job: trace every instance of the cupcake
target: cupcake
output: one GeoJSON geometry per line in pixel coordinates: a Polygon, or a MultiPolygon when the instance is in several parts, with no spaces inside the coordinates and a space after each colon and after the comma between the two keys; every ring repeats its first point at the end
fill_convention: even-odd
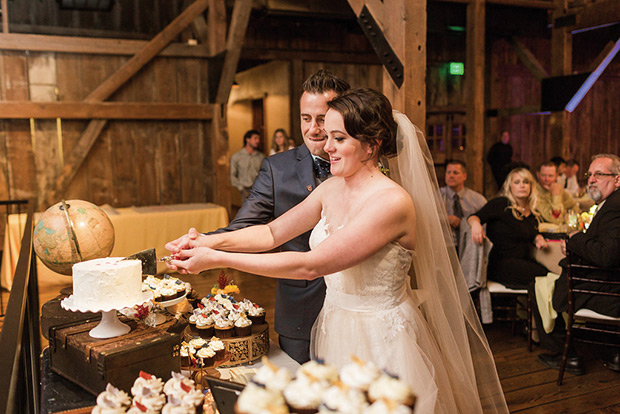
{"type": "Polygon", "coordinates": [[[215,328],[215,335],[220,338],[229,338],[233,337],[234,331],[233,326],[233,322],[224,317],[220,317],[215,319],[214,330],[215,328]]]}
{"type": "Polygon", "coordinates": [[[160,300],[164,301],[168,301],[176,299],[176,290],[170,287],[166,286],[161,288],[160,291],[162,299],[160,300]]]}
{"type": "Polygon", "coordinates": [[[180,361],[181,367],[188,367],[191,365],[190,350],[189,344],[185,342],[182,342],[181,347],[179,353],[180,351],[181,363],[180,361]]]}
{"type": "Polygon", "coordinates": [[[166,402],[165,395],[158,392],[154,392],[152,389],[145,387],[141,389],[140,393],[134,396],[132,403],[132,409],[135,408],[143,412],[160,412],[166,402]]]}
{"type": "Polygon", "coordinates": [[[338,380],[338,370],[334,367],[316,360],[311,360],[301,365],[298,370],[297,374],[298,378],[301,376],[306,376],[312,379],[318,380],[326,389],[338,380]]]}
{"type": "MultiPolygon", "coordinates": [[[[192,407],[196,412],[200,412],[201,410],[204,399],[204,395],[201,391],[196,389],[194,381],[177,372],[171,372],[171,377],[164,386],[164,392],[168,398],[169,403],[174,402],[174,406],[179,406],[179,405],[192,407]],[[174,399],[176,401],[170,401],[174,399]]],[[[178,410],[172,410],[173,407],[170,407],[171,413],[178,410]]]]}
{"type": "Polygon", "coordinates": [[[195,309],[193,314],[189,316],[188,321],[191,335],[198,336],[200,335],[196,326],[197,319],[200,314],[201,313],[196,311],[195,309]]]}
{"type": "Polygon", "coordinates": [[[215,337],[212,337],[208,344],[210,348],[214,350],[215,354],[215,359],[216,361],[220,361],[224,359],[225,355],[225,345],[223,341],[222,341],[218,338],[214,336],[215,337]]]}
{"type": "Polygon", "coordinates": [[[322,399],[322,396],[326,389],[324,385],[318,379],[314,378],[310,375],[305,376],[299,376],[285,387],[282,393],[291,412],[302,414],[310,414],[317,413],[322,399]]]}
{"type": "Polygon", "coordinates": [[[174,284],[173,287],[176,292],[176,297],[178,298],[186,294],[187,288],[186,283],[182,281],[179,279],[177,279],[174,284]]]}
{"type": "Polygon", "coordinates": [[[263,324],[265,323],[265,310],[257,304],[253,304],[253,305],[248,311],[248,316],[252,323],[256,325],[263,324]]]}
{"type": "Polygon", "coordinates": [[[291,375],[287,368],[279,367],[269,361],[267,357],[263,355],[262,360],[262,366],[258,370],[252,379],[254,382],[261,384],[270,390],[281,392],[288,384],[291,380],[291,375]]]}
{"type": "Polygon", "coordinates": [[[408,385],[398,379],[386,374],[382,374],[379,378],[370,384],[368,391],[368,396],[370,401],[373,402],[383,399],[384,400],[390,401],[398,405],[403,405],[413,407],[415,401],[415,397],[408,385]]]}
{"type": "Polygon", "coordinates": [[[161,379],[154,376],[143,371],[140,371],[139,376],[135,381],[131,389],[131,392],[133,396],[141,395],[160,394],[163,388],[163,383],[161,379]],[[144,390],[150,391],[149,393],[145,393],[144,390]]]}
{"type": "Polygon", "coordinates": [[[130,405],[131,403],[131,399],[127,393],[114,387],[108,383],[105,390],[98,395],[96,400],[97,404],[92,411],[92,413],[99,414],[108,414],[125,413],[130,405]]]}
{"type": "Polygon", "coordinates": [[[367,393],[370,384],[382,375],[378,368],[370,361],[367,362],[352,355],[353,362],[344,366],[340,371],[340,380],[345,384],[350,387],[356,388],[367,393]]]}
{"type": "Polygon", "coordinates": [[[201,314],[196,317],[196,330],[201,337],[206,338],[212,337],[214,334],[214,323],[213,319],[211,315],[207,316],[201,314]]]}
{"type": "Polygon", "coordinates": [[[252,327],[251,329],[252,322],[246,316],[245,318],[245,314],[241,314],[243,315],[237,319],[234,324],[234,328],[236,336],[242,337],[245,336],[250,336],[252,327]]]}
{"type": "Polygon", "coordinates": [[[198,350],[208,343],[206,339],[199,337],[194,337],[189,341],[189,345],[196,350],[198,350]]]}
{"type": "Polygon", "coordinates": [[[215,359],[215,353],[211,347],[207,346],[203,346],[196,354],[197,358],[201,361],[201,365],[204,367],[210,367],[214,365],[215,359]]]}
{"type": "Polygon", "coordinates": [[[333,412],[343,414],[358,414],[363,412],[368,406],[367,398],[361,390],[347,386],[343,383],[338,381],[331,387],[325,391],[322,397],[322,400],[320,412],[333,412]]]}
{"type": "Polygon", "coordinates": [[[163,408],[161,412],[163,414],[195,414],[197,409],[193,406],[183,404],[183,401],[179,398],[172,396],[168,398],[167,404],[163,408]]]}
{"type": "Polygon", "coordinates": [[[359,413],[368,414],[413,414],[413,409],[405,405],[400,405],[393,402],[381,399],[375,402],[371,405],[367,407],[364,411],[359,413]]]}
{"type": "Polygon", "coordinates": [[[289,413],[286,403],[281,393],[266,389],[266,388],[251,381],[244,389],[237,400],[235,407],[235,412],[239,414],[257,414],[261,413],[282,414],[289,413]]]}

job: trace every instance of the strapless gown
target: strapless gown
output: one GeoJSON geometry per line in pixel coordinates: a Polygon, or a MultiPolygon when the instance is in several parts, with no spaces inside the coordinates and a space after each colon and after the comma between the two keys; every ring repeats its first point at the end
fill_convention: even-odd
{"type": "MultiPolygon", "coordinates": [[[[390,243],[364,262],[343,271],[325,276],[327,291],[323,307],[313,327],[311,339],[311,357],[320,359],[339,368],[351,362],[351,355],[373,362],[380,368],[399,377],[410,385],[417,397],[415,413],[456,413],[457,411],[446,369],[432,334],[418,306],[416,297],[410,286],[409,270],[413,253],[397,243],[390,243]]],[[[310,247],[314,248],[336,231],[322,218],[310,234],[310,247]]]]}

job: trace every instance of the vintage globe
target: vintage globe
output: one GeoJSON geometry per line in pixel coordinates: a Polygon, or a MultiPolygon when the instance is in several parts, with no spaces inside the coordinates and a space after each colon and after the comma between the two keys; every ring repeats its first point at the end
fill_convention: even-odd
{"type": "Polygon", "coordinates": [[[80,200],[70,200],[58,203],[46,210],[37,222],[34,229],[33,242],[35,253],[46,266],[55,272],[71,276],[73,263],[110,256],[114,243],[114,228],[107,214],[99,207],[91,203],[80,200]]]}

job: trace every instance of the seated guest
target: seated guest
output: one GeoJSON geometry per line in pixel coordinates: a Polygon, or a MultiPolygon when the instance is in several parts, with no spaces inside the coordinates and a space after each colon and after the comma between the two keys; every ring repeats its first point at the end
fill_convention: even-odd
{"type": "Polygon", "coordinates": [[[501,283],[513,289],[524,289],[537,276],[542,276],[548,274],[548,269],[536,261],[532,256],[532,245],[540,249],[547,247],[547,243],[543,236],[538,233],[538,212],[536,211],[537,195],[533,177],[529,170],[520,168],[511,171],[503,184],[499,197],[492,199],[476,213],[468,218],[468,223],[471,227],[472,241],[478,244],[482,244],[485,236],[482,225],[486,223],[487,227],[487,234],[493,245],[489,255],[487,274],[488,279],[501,283]]]}
{"type": "Polygon", "coordinates": [[[574,197],[578,196],[581,191],[578,178],[579,168],[579,163],[574,159],[570,159],[572,160],[567,161],[565,171],[566,179],[564,187],[565,191],[574,197]]]}
{"type": "Polygon", "coordinates": [[[559,224],[564,220],[564,214],[569,210],[573,210],[579,213],[579,208],[577,204],[567,192],[556,182],[557,178],[557,165],[551,161],[542,164],[537,171],[538,182],[536,186],[538,194],[538,200],[537,209],[543,222],[559,224]]]}
{"type": "Polygon", "coordinates": [[[556,165],[557,169],[557,177],[556,181],[560,186],[561,188],[565,188],[566,178],[565,172],[566,168],[566,162],[563,158],[559,156],[555,156],[550,159],[550,161],[554,163],[556,165]]]}
{"type": "MultiPolygon", "coordinates": [[[[586,232],[576,232],[565,243],[565,250],[570,252],[573,262],[609,269],[620,267],[620,190],[620,158],[610,154],[598,154],[593,157],[588,174],[587,192],[598,205],[595,215],[586,232]]],[[[566,328],[561,312],[566,312],[568,308],[567,281],[566,269],[563,269],[562,274],[554,283],[547,278],[539,278],[529,288],[533,311],[537,326],[542,326],[546,329],[539,329],[540,346],[552,352],[538,355],[539,361],[550,368],[559,369],[564,345],[566,328]],[[543,297],[546,303],[537,303],[536,289],[542,301],[543,297]],[[552,291],[543,295],[544,286],[550,286],[552,291]],[[543,313],[546,320],[541,319],[541,309],[546,309],[543,313]],[[551,308],[556,312],[548,312],[551,308]]],[[[576,297],[575,310],[586,308],[602,314],[614,317],[620,317],[620,299],[612,297],[590,296],[581,294],[576,297]]],[[[579,376],[584,373],[582,361],[571,348],[565,370],[579,376]]],[[[616,352],[606,364],[609,368],[620,372],[620,356],[616,352]]],[[[620,280],[620,272],[598,271],[595,277],[620,280]]],[[[601,290],[601,286],[593,283],[581,283],[575,285],[581,289],[601,290]]],[[[559,264],[565,266],[565,258],[559,264]]],[[[620,292],[620,288],[615,288],[614,292],[620,292]]],[[[583,273],[578,274],[583,277],[583,273]]]]}
{"type": "Polygon", "coordinates": [[[445,180],[446,186],[440,187],[440,192],[447,211],[449,223],[453,233],[453,241],[458,253],[460,244],[460,237],[465,233],[461,230],[461,226],[465,225],[466,221],[462,219],[467,217],[480,209],[487,201],[483,195],[464,186],[467,178],[466,164],[462,161],[458,160],[452,160],[447,162],[445,176],[445,180]]]}

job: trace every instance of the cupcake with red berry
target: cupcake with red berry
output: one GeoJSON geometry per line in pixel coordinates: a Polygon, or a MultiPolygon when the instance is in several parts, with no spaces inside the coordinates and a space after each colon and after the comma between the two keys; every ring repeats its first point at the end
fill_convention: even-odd
{"type": "Polygon", "coordinates": [[[252,321],[249,319],[242,313],[240,317],[235,321],[234,326],[235,334],[240,337],[247,336],[251,335],[251,329],[252,321]]]}
{"type": "Polygon", "coordinates": [[[230,338],[234,336],[233,322],[227,318],[223,317],[219,317],[215,319],[214,329],[215,331],[215,335],[219,338],[230,338]]]}
{"type": "Polygon", "coordinates": [[[252,323],[256,325],[264,324],[265,322],[265,310],[257,304],[253,304],[253,305],[248,311],[248,316],[252,323]]]}
{"type": "Polygon", "coordinates": [[[97,405],[93,408],[92,413],[97,414],[110,414],[125,413],[130,405],[131,403],[131,399],[127,393],[114,387],[108,383],[105,390],[97,396],[97,405]]]}

